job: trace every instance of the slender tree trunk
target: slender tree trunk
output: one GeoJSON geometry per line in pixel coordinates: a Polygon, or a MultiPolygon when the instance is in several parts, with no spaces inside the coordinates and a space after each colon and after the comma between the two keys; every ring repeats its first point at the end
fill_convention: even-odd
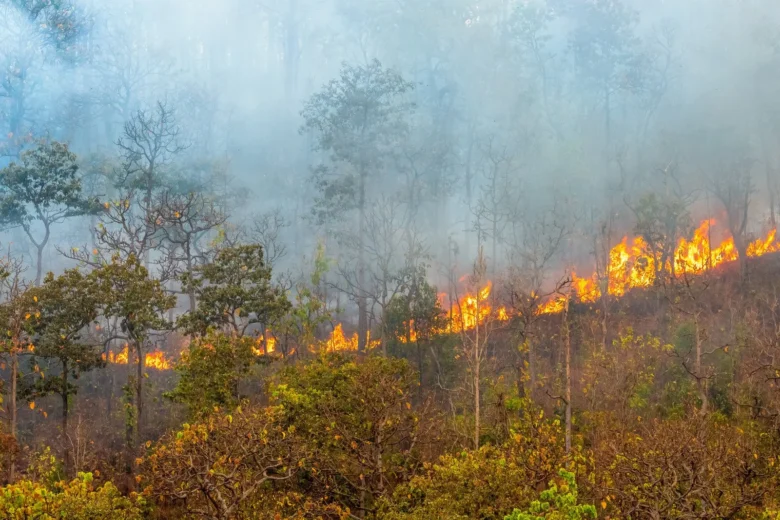
{"type": "Polygon", "coordinates": [[[366,174],[362,172],[360,176],[359,199],[359,238],[358,267],[358,353],[365,353],[367,346],[368,324],[368,313],[366,293],[366,264],[364,248],[364,244],[366,236],[366,174]]]}
{"type": "Polygon", "coordinates": [[[141,430],[144,423],[143,390],[143,372],[145,360],[145,356],[142,348],[140,342],[135,342],[137,358],[136,371],[136,422],[134,440],[134,446],[137,450],[141,444],[141,430]]]}
{"type": "MultiPolygon", "coordinates": [[[[196,298],[194,289],[190,288],[188,292],[189,305],[191,313],[195,311],[196,307],[196,298]]],[[[193,273],[192,257],[189,243],[189,241],[186,246],[187,266],[187,273],[193,273]]]]}
{"type": "Polygon", "coordinates": [[[695,338],[695,343],[696,351],[695,366],[696,380],[698,392],[701,402],[700,415],[707,415],[709,406],[708,400],[706,379],[703,377],[702,370],[702,342],[698,314],[694,314],[695,338]]]}
{"type": "Polygon", "coordinates": [[[476,303],[475,335],[474,348],[474,379],[475,401],[475,422],[474,441],[475,449],[478,449],[480,444],[480,417],[481,413],[480,408],[480,366],[481,362],[480,349],[480,326],[479,322],[480,310],[479,292],[477,292],[476,303]]]}
{"type": "Polygon", "coordinates": [[[43,259],[43,254],[44,244],[37,245],[36,273],[35,284],[36,286],[40,285],[42,277],[42,271],[43,269],[42,265],[43,259]]]}
{"type": "Polygon", "coordinates": [[[64,449],[64,455],[65,473],[68,478],[73,477],[73,466],[70,445],[70,440],[68,430],[69,408],[68,371],[68,366],[67,361],[62,360],[62,386],[61,390],[62,410],[61,424],[62,430],[64,449]]]}
{"type": "MultiPolygon", "coordinates": [[[[10,412],[10,433],[15,443],[17,440],[17,395],[18,391],[17,386],[17,381],[19,369],[18,358],[18,354],[16,346],[18,342],[14,340],[11,358],[11,388],[9,408],[10,412]]],[[[10,453],[9,476],[9,481],[13,483],[15,480],[15,457],[14,453],[10,453]]]]}
{"type": "Polygon", "coordinates": [[[572,445],[572,406],[571,402],[572,398],[571,363],[571,339],[569,321],[569,298],[567,295],[565,303],[563,317],[563,330],[565,354],[565,445],[566,453],[570,453],[572,445]]]}
{"type": "Polygon", "coordinates": [[[748,244],[743,233],[734,233],[733,236],[735,246],[738,252],[738,259],[741,281],[746,282],[748,275],[748,263],[747,250],[748,244]]]}

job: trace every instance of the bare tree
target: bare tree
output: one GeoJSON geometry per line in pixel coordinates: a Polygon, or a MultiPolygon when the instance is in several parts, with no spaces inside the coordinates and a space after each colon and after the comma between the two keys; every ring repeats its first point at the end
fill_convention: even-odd
{"type": "Polygon", "coordinates": [[[735,158],[727,165],[725,169],[721,169],[711,181],[711,188],[712,192],[722,205],[726,214],[728,228],[732,235],[739,258],[740,275],[744,281],[747,276],[747,250],[749,243],[747,231],[750,204],[754,189],[751,172],[753,163],[747,156],[743,155],[735,158]]]}
{"type": "Polygon", "coordinates": [[[518,169],[515,156],[511,153],[508,145],[496,143],[496,136],[490,136],[482,149],[484,165],[482,169],[483,184],[481,188],[481,193],[473,212],[475,217],[474,228],[482,241],[490,240],[491,248],[490,269],[494,277],[497,271],[498,251],[498,245],[504,239],[503,235],[513,211],[517,211],[513,194],[516,190],[512,183],[512,178],[516,176],[518,169]]]}
{"type": "Polygon", "coordinates": [[[573,216],[568,214],[565,202],[556,195],[549,207],[532,210],[519,199],[510,217],[507,229],[508,260],[509,266],[506,279],[507,291],[513,311],[513,327],[522,340],[522,348],[518,349],[516,363],[518,394],[533,397],[536,385],[536,364],[534,348],[534,337],[536,325],[543,305],[560,297],[569,281],[567,276],[549,278],[552,265],[559,260],[562,249],[573,230],[573,216]],[[529,380],[530,391],[525,390],[526,376],[529,380]]]}
{"type": "MultiPolygon", "coordinates": [[[[161,253],[160,266],[161,278],[168,280],[178,279],[183,273],[192,273],[194,268],[207,262],[211,256],[204,241],[213,231],[226,222],[227,216],[221,207],[207,195],[201,192],[178,193],[168,188],[156,194],[153,209],[161,253]]],[[[195,310],[196,300],[194,291],[190,290],[188,293],[190,312],[195,310]]]]}
{"type": "Polygon", "coordinates": [[[74,248],[68,251],[61,250],[62,254],[90,265],[101,265],[109,261],[116,253],[128,259],[131,255],[143,260],[146,267],[150,265],[152,249],[161,243],[160,231],[164,223],[155,206],[157,201],[155,195],[170,188],[170,179],[174,158],[187,147],[180,138],[180,130],[176,122],[175,112],[163,102],[158,102],[153,110],[140,110],[125,123],[123,135],[116,142],[122,165],[113,172],[112,177],[116,199],[103,203],[103,210],[97,228],[96,243],[93,248],[74,248]]]}
{"type": "Polygon", "coordinates": [[[248,233],[252,241],[263,246],[266,262],[270,267],[274,267],[278,261],[283,259],[287,254],[287,246],[282,238],[282,234],[286,228],[290,225],[283,215],[279,208],[273,210],[253,215],[249,223],[249,228],[248,233]]]}

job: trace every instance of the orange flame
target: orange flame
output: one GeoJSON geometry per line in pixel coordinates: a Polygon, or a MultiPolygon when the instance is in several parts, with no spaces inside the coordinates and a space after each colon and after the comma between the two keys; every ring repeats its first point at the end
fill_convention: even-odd
{"type": "MultiPolygon", "coordinates": [[[[342,324],[338,323],[335,327],[328,339],[320,342],[313,349],[325,352],[342,352],[357,351],[359,341],[358,334],[354,333],[351,337],[346,337],[343,331],[342,324]]],[[[370,331],[367,334],[367,350],[371,350],[379,345],[381,341],[375,340],[371,340],[370,331]]]]}
{"type": "Polygon", "coordinates": [[[266,354],[273,354],[276,350],[276,339],[269,330],[266,334],[266,338],[262,337],[258,337],[255,343],[257,345],[251,349],[256,356],[261,356],[266,354]],[[265,348],[263,348],[263,344],[265,341],[265,348]]]}
{"type": "MultiPolygon", "coordinates": [[[[607,269],[607,291],[609,295],[621,297],[630,289],[651,286],[655,281],[657,267],[662,258],[653,256],[643,238],[637,237],[630,241],[627,236],[611,249],[607,269]]],[[[675,249],[673,258],[674,270],[668,260],[661,270],[678,276],[682,274],[698,274],[726,263],[738,260],[738,253],[733,238],[729,237],[713,248],[711,244],[712,227],[716,224],[712,218],[703,221],[694,232],[692,240],[680,239],[675,249]]],[[[578,302],[592,303],[601,298],[602,293],[597,272],[587,278],[581,278],[573,273],[572,278],[573,295],[578,302]]],[[[756,240],[747,247],[747,257],[759,257],[766,254],[780,251],[780,244],[777,240],[777,230],[772,230],[764,237],[756,240]]],[[[538,313],[545,314],[562,312],[565,299],[563,297],[556,297],[540,305],[538,313]]]]}
{"type": "MultiPolygon", "coordinates": [[[[160,370],[169,370],[171,367],[171,362],[166,358],[164,353],[160,351],[154,351],[146,354],[145,359],[145,367],[160,370]]],[[[103,360],[113,364],[128,364],[129,360],[129,348],[127,344],[119,353],[109,352],[107,357],[105,353],[102,356],[103,360]]]]}

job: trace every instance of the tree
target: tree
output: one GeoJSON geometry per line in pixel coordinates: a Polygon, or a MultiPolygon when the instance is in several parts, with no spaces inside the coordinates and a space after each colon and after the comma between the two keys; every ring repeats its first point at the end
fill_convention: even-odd
{"type": "Polygon", "coordinates": [[[230,410],[238,405],[240,399],[239,390],[239,381],[247,375],[255,360],[256,343],[252,338],[242,337],[215,332],[203,337],[194,338],[176,366],[179,377],[176,387],[165,395],[176,402],[181,402],[187,405],[191,416],[200,417],[207,415],[216,407],[230,410]]]}
{"type": "Polygon", "coordinates": [[[334,79],[305,103],[302,113],[304,124],[301,130],[314,136],[317,150],[327,154],[329,163],[315,169],[313,178],[319,192],[313,210],[316,220],[321,224],[339,222],[349,219],[358,241],[357,281],[359,292],[357,296],[359,351],[365,351],[368,334],[368,307],[366,294],[367,268],[362,243],[367,237],[366,216],[373,193],[373,181],[380,178],[396,144],[406,134],[406,118],[413,106],[405,99],[412,86],[397,73],[383,67],[379,61],[375,60],[364,66],[343,65],[338,79],[334,79]]]}
{"type": "MultiPolygon", "coordinates": [[[[326,255],[323,244],[319,243],[314,256],[312,270],[307,283],[303,280],[298,281],[294,287],[294,296],[290,311],[281,319],[275,327],[275,334],[281,353],[285,356],[294,352],[304,356],[310,347],[317,343],[317,332],[322,326],[331,321],[332,317],[327,305],[326,293],[323,287],[324,278],[329,269],[329,260],[326,255]]],[[[267,348],[266,341],[263,346],[267,348]]]]}
{"type": "Polygon", "coordinates": [[[50,365],[44,368],[45,377],[35,381],[33,396],[38,397],[53,393],[59,394],[62,402],[62,432],[64,447],[64,458],[67,476],[72,476],[73,466],[70,451],[70,432],[68,425],[70,398],[77,393],[78,387],[70,381],[79,379],[80,374],[104,365],[99,344],[84,335],[86,328],[97,319],[101,300],[95,280],[75,269],[69,270],[57,277],[49,273],[41,286],[30,289],[31,296],[38,306],[33,323],[35,350],[32,362],[37,368],[40,360],[52,360],[59,364],[59,375],[50,365]]]}
{"type": "Polygon", "coordinates": [[[195,424],[184,424],[181,430],[166,436],[143,461],[149,493],[163,503],[179,504],[189,516],[196,518],[258,518],[277,504],[267,499],[280,484],[289,481],[300,469],[302,455],[296,430],[279,419],[284,410],[278,408],[248,409],[239,408],[227,414],[215,414],[195,424]]]}
{"type": "Polygon", "coordinates": [[[515,507],[527,508],[538,496],[538,490],[557,475],[557,469],[568,463],[558,421],[550,421],[537,409],[528,406],[522,411],[505,442],[499,445],[486,444],[477,450],[463,449],[456,453],[448,453],[440,457],[436,463],[426,465],[424,471],[396,489],[392,501],[386,504],[382,518],[389,520],[468,520],[476,518],[498,520],[511,513],[515,507]]]}
{"type": "Polygon", "coordinates": [[[472,210],[475,216],[474,229],[478,234],[481,243],[490,240],[491,245],[489,262],[491,266],[490,271],[494,277],[497,271],[498,257],[498,251],[497,247],[504,239],[504,231],[514,208],[512,179],[517,177],[518,169],[515,164],[516,159],[505,144],[496,143],[496,138],[492,135],[487,141],[482,152],[485,165],[481,170],[484,181],[476,206],[472,210]]]}
{"type": "Polygon", "coordinates": [[[577,504],[578,492],[575,475],[561,468],[558,475],[563,481],[559,486],[555,481],[551,481],[548,489],[541,493],[538,500],[533,501],[526,511],[515,510],[509,515],[503,520],[583,520],[588,518],[597,519],[596,508],[592,505],[581,505],[577,504]]]}
{"type": "Polygon", "coordinates": [[[267,326],[284,315],[291,306],[282,291],[271,284],[271,269],[265,265],[263,248],[259,244],[233,247],[220,250],[211,263],[194,268],[192,273],[183,273],[182,278],[182,286],[184,291],[195,295],[197,303],[195,310],[182,316],[178,324],[189,334],[205,334],[209,329],[216,328],[238,335],[245,335],[250,326],[256,325],[267,326]]]}
{"type": "Polygon", "coordinates": [[[67,145],[53,141],[41,141],[36,148],[23,152],[19,163],[12,163],[0,172],[0,224],[9,227],[21,227],[37,250],[35,284],[40,284],[43,267],[43,254],[51,236],[52,226],[72,217],[80,216],[96,212],[99,207],[96,200],[84,195],[75,155],[68,149],[67,145]],[[43,226],[43,236],[36,237],[35,222],[43,226]]]}
{"type": "MultiPolygon", "coordinates": [[[[192,274],[195,267],[207,263],[213,251],[209,251],[202,242],[215,230],[227,221],[227,215],[211,197],[200,191],[187,191],[181,194],[172,189],[166,189],[158,193],[154,205],[154,216],[159,237],[159,248],[163,254],[161,279],[176,279],[187,273],[192,274]]],[[[190,312],[196,309],[196,298],[192,286],[188,292],[190,312]]]]}
{"type": "Polygon", "coordinates": [[[23,13],[42,35],[46,43],[61,51],[72,51],[74,45],[78,39],[89,31],[91,19],[82,7],[66,0],[8,0],[19,12],[23,13]]]}
{"type": "Polygon", "coordinates": [[[436,289],[425,281],[425,268],[422,266],[417,269],[410,269],[403,278],[401,291],[392,297],[385,309],[383,319],[384,333],[384,343],[390,343],[389,354],[401,357],[416,358],[420,387],[419,393],[422,393],[424,369],[423,365],[424,351],[426,347],[431,350],[431,356],[437,367],[437,377],[440,378],[442,374],[439,358],[434,349],[437,337],[446,331],[447,322],[446,315],[438,299],[436,289]],[[408,349],[416,350],[413,355],[408,349]]]}
{"type": "MultiPolygon", "coordinates": [[[[122,164],[112,173],[112,182],[115,195],[113,200],[105,201],[97,229],[95,247],[62,251],[65,256],[95,267],[111,261],[114,255],[119,254],[125,259],[134,256],[141,259],[146,267],[150,267],[152,249],[158,246],[162,238],[160,231],[165,223],[160,213],[167,209],[156,207],[157,195],[171,188],[173,161],[187,146],[181,142],[175,111],[160,101],[153,110],[139,110],[125,123],[123,132],[116,144],[122,164]]],[[[163,270],[160,275],[168,274],[163,270]]]]}
{"type": "Polygon", "coordinates": [[[128,428],[126,441],[128,450],[126,470],[129,474],[132,470],[133,451],[139,447],[144,416],[143,398],[145,355],[148,348],[147,340],[154,331],[163,331],[171,327],[164,317],[166,312],[175,306],[175,296],[167,293],[159,280],[154,280],[150,278],[147,270],[136,256],[130,255],[126,260],[116,256],[110,262],[90,273],[90,278],[96,286],[101,298],[100,313],[107,319],[115,319],[120,322],[121,332],[116,339],[126,339],[135,355],[136,371],[135,377],[129,376],[128,386],[135,388],[134,396],[135,424],[128,428]]]}
{"type": "Polygon", "coordinates": [[[135,494],[129,497],[124,496],[111,482],[107,482],[95,489],[93,473],[79,473],[76,479],[49,487],[37,482],[25,480],[0,489],[0,513],[5,518],[16,520],[23,520],[31,518],[42,520],[52,520],[58,518],[67,518],[75,520],[89,520],[97,518],[108,520],[142,520],[148,511],[148,505],[143,498],[135,494]]]}
{"type": "Polygon", "coordinates": [[[91,25],[91,17],[81,6],[67,1],[29,0],[4,0],[0,5],[0,30],[3,40],[0,58],[0,119],[4,126],[2,133],[6,142],[0,143],[0,155],[16,156],[21,148],[31,141],[33,132],[39,124],[54,123],[46,116],[53,111],[49,103],[58,108],[62,101],[52,99],[51,92],[46,91],[47,80],[62,71],[61,66],[65,63],[73,63],[83,55],[82,37],[88,33],[91,25]]]}
{"type": "Polygon", "coordinates": [[[412,409],[411,402],[417,378],[407,361],[382,357],[369,357],[361,361],[338,354],[321,357],[303,365],[286,368],[271,388],[272,402],[282,406],[285,424],[291,424],[307,444],[306,470],[311,480],[308,491],[314,497],[326,496],[359,517],[373,517],[376,513],[379,499],[390,496],[396,485],[408,478],[421,463],[426,444],[434,443],[437,421],[424,410],[412,409]]]}
{"type": "Polygon", "coordinates": [[[654,260],[655,277],[656,283],[661,283],[669,270],[668,275],[674,278],[676,271],[675,249],[679,239],[687,235],[691,227],[691,221],[685,200],[677,197],[665,197],[650,193],[640,199],[636,207],[632,209],[636,216],[635,233],[643,237],[647,248],[647,255],[654,260]]]}
{"type": "Polygon", "coordinates": [[[724,170],[722,165],[719,173],[712,181],[712,191],[725,210],[728,228],[732,235],[737,252],[741,276],[744,282],[748,274],[747,257],[749,242],[747,234],[751,199],[754,193],[754,186],[752,178],[752,162],[747,156],[743,155],[732,159],[724,170]]]}
{"type": "MultiPolygon", "coordinates": [[[[28,292],[29,286],[23,279],[24,267],[20,260],[9,257],[0,262],[0,278],[3,302],[0,306],[0,326],[5,332],[0,343],[0,352],[10,366],[9,378],[10,388],[5,391],[8,396],[5,413],[9,424],[8,433],[15,444],[17,440],[18,416],[19,382],[24,380],[20,362],[34,351],[32,340],[33,332],[31,318],[36,314],[36,303],[28,292]]],[[[13,451],[9,451],[9,481],[15,481],[15,463],[13,451]]],[[[1,366],[7,366],[4,361],[1,366]]]]}
{"type": "Polygon", "coordinates": [[[638,50],[638,40],[634,33],[634,28],[638,20],[638,14],[620,0],[599,0],[584,3],[568,0],[564,5],[577,25],[570,35],[570,47],[577,73],[603,103],[605,141],[607,149],[611,145],[613,120],[612,109],[616,95],[622,92],[635,92],[642,87],[643,56],[638,50]]]}

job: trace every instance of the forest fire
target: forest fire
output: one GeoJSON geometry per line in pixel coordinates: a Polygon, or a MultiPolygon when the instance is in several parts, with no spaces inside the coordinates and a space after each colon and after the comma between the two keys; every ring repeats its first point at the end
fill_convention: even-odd
{"type": "MultiPolygon", "coordinates": [[[[171,363],[165,356],[164,352],[158,351],[154,351],[146,354],[145,359],[145,367],[160,370],[168,370],[172,368],[171,363]]],[[[105,353],[102,356],[103,360],[110,362],[108,363],[126,365],[129,361],[129,349],[126,344],[119,353],[109,352],[107,357],[105,353]]]]}
{"type": "Polygon", "coordinates": [[[492,315],[499,321],[507,321],[510,317],[505,307],[499,307],[496,311],[489,301],[492,289],[492,281],[487,281],[486,285],[474,294],[468,294],[449,305],[444,305],[448,298],[446,294],[440,293],[439,298],[440,304],[445,308],[449,307],[448,312],[448,325],[439,333],[458,333],[475,329],[477,324],[481,324],[492,315]]]}
{"type": "MultiPolygon", "coordinates": [[[[354,333],[350,338],[344,335],[342,324],[338,323],[335,327],[328,339],[318,343],[318,350],[324,352],[345,352],[358,350],[358,334],[354,333]]],[[[377,347],[381,343],[377,340],[371,340],[370,332],[368,332],[367,351],[377,347]]]]}
{"type": "MultiPolygon", "coordinates": [[[[678,276],[685,274],[698,274],[738,259],[738,253],[732,237],[728,237],[713,248],[711,237],[715,221],[710,219],[702,222],[694,232],[691,240],[681,238],[674,250],[673,261],[667,259],[662,269],[658,269],[658,263],[663,261],[659,252],[655,257],[642,237],[624,238],[609,251],[607,291],[609,295],[620,297],[631,289],[647,287],[654,285],[658,271],[678,276]]],[[[467,294],[450,303],[446,293],[439,293],[439,302],[448,313],[446,326],[433,332],[439,334],[461,333],[472,330],[492,317],[498,321],[509,321],[510,315],[505,306],[495,308],[491,301],[492,282],[487,281],[485,285],[474,293],[467,294]]],[[[358,333],[347,336],[340,323],[335,325],[328,338],[310,346],[312,352],[354,352],[358,350],[358,333]]],[[[584,303],[594,303],[602,297],[602,289],[597,272],[583,278],[572,271],[571,282],[574,300],[584,303]]],[[[763,237],[752,242],[747,249],[748,257],[759,257],[766,254],[780,251],[776,230],[772,230],[763,237]]],[[[269,329],[263,337],[259,337],[253,351],[258,356],[275,353],[277,349],[277,340],[269,329]]],[[[148,369],[167,370],[171,368],[171,363],[161,351],[147,353],[145,364],[148,369]]],[[[537,314],[553,314],[563,312],[565,304],[565,296],[560,296],[540,304],[537,314]]],[[[117,364],[128,364],[129,351],[127,346],[118,353],[109,353],[107,361],[117,364]]],[[[408,334],[398,338],[401,343],[417,342],[418,334],[413,321],[408,324],[408,334]]],[[[375,348],[380,344],[380,340],[372,340],[369,334],[367,350],[375,348]]]]}
{"type": "MultiPolygon", "coordinates": [[[[666,260],[662,268],[658,269],[658,263],[663,261],[660,253],[654,257],[646,242],[639,236],[630,241],[627,236],[610,251],[607,269],[608,277],[607,291],[609,295],[621,297],[632,288],[650,287],[655,282],[656,274],[661,271],[674,276],[700,274],[723,264],[738,260],[738,252],[732,237],[726,238],[716,246],[712,247],[712,231],[715,224],[714,218],[703,221],[695,231],[691,240],[680,239],[674,251],[673,260],[666,260]]],[[[572,272],[572,285],[577,302],[592,303],[601,298],[602,290],[598,282],[599,278],[597,272],[586,278],[579,277],[572,272]]],[[[780,251],[780,242],[776,241],[777,230],[772,230],[765,236],[750,243],[747,249],[747,257],[759,257],[769,253],[780,251]]],[[[561,312],[564,305],[564,297],[559,297],[543,304],[539,310],[540,315],[561,312]]]]}

